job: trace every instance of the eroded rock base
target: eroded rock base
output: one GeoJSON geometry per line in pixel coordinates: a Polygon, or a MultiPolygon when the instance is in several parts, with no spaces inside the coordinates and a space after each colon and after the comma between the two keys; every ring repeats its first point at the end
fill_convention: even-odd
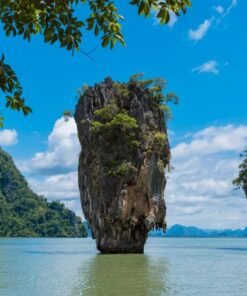
{"type": "Polygon", "coordinates": [[[111,254],[132,253],[137,253],[141,254],[144,253],[144,246],[147,238],[147,234],[146,233],[142,233],[137,229],[131,229],[129,230],[122,230],[122,231],[118,233],[117,232],[115,237],[109,236],[106,235],[97,239],[96,238],[97,249],[101,252],[105,254],[111,254]]]}

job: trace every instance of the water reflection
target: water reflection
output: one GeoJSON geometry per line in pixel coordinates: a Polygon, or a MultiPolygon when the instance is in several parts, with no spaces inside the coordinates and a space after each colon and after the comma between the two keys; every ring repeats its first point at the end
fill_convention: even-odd
{"type": "Polygon", "coordinates": [[[80,281],[77,286],[73,291],[71,295],[76,296],[123,296],[157,296],[166,295],[169,289],[167,280],[168,276],[168,268],[167,263],[162,257],[156,256],[151,257],[143,255],[97,255],[86,261],[81,268],[78,277],[80,281]]]}

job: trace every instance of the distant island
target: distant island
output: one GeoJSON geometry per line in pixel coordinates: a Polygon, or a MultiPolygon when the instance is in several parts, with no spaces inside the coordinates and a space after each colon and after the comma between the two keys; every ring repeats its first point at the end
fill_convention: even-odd
{"type": "Polygon", "coordinates": [[[65,205],[58,201],[49,202],[43,197],[36,194],[29,188],[28,183],[16,167],[10,155],[3,151],[0,146],[0,237],[87,237],[87,229],[82,222],[80,217],[77,217],[74,212],[65,207],[65,205]]]}
{"type": "Polygon", "coordinates": [[[244,230],[239,229],[235,230],[230,229],[220,230],[205,230],[192,226],[184,226],[176,224],[177,225],[174,225],[166,231],[166,233],[159,231],[154,230],[150,232],[149,233],[149,237],[185,237],[204,238],[225,237],[247,237],[247,226],[244,230]]]}

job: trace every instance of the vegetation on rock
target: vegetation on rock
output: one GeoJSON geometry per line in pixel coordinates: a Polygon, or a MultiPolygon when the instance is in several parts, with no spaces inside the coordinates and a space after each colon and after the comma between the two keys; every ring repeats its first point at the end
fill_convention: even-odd
{"type": "Polygon", "coordinates": [[[243,158],[243,160],[241,164],[239,166],[239,174],[238,176],[233,182],[234,185],[238,187],[236,188],[242,188],[245,193],[247,199],[247,150],[241,154],[241,158],[243,158]]]}
{"type": "MultiPolygon", "coordinates": [[[[161,160],[159,162],[161,170],[164,170],[166,160],[163,159],[167,142],[167,135],[151,124],[149,125],[147,130],[143,131],[139,125],[136,118],[131,115],[129,105],[138,92],[142,92],[147,95],[150,111],[154,111],[160,114],[164,113],[164,117],[166,120],[170,119],[170,109],[167,104],[170,102],[178,103],[178,99],[176,95],[172,93],[164,94],[164,89],[166,85],[166,81],[159,78],[153,79],[142,79],[143,74],[136,74],[130,77],[129,83],[113,83],[113,88],[116,93],[109,103],[103,107],[94,111],[94,118],[90,123],[90,127],[92,134],[93,141],[95,144],[95,150],[102,149],[113,155],[110,160],[102,159],[105,168],[110,176],[121,176],[126,175],[134,171],[137,164],[133,161],[132,156],[136,154],[139,149],[145,150],[152,153],[155,152],[161,160]],[[121,145],[125,145],[125,151],[124,155],[119,154],[117,150],[122,149],[121,145]],[[148,138],[149,146],[144,148],[143,144],[148,138]],[[124,104],[120,103],[120,98],[123,98],[124,104]]],[[[148,114],[145,120],[148,120],[148,114]]],[[[85,120],[85,124],[89,123],[85,120]]]]}
{"type": "MultiPolygon", "coordinates": [[[[121,22],[124,18],[119,13],[114,0],[65,0],[61,1],[55,0],[46,1],[36,0],[19,0],[13,1],[5,0],[1,0],[0,5],[0,21],[6,36],[15,36],[20,35],[26,40],[30,41],[33,35],[41,34],[44,38],[44,42],[51,44],[57,43],[62,47],[73,53],[75,50],[80,51],[90,57],[90,52],[85,52],[80,49],[80,45],[83,39],[83,29],[93,31],[95,36],[100,35],[103,47],[109,46],[113,48],[117,41],[123,45],[125,44],[121,29],[121,22]],[[79,17],[82,8],[86,7],[87,3],[88,15],[83,19],[79,17]]],[[[6,101],[6,106],[19,111],[23,111],[24,115],[30,114],[31,110],[26,104],[22,94],[23,90],[14,71],[5,61],[4,55],[0,61],[0,90],[5,95],[6,101]]],[[[169,0],[165,1],[153,0],[132,0],[130,3],[138,8],[138,14],[146,16],[152,15],[152,11],[156,11],[156,16],[160,23],[168,23],[170,19],[170,14],[175,13],[178,17],[182,12],[185,13],[187,8],[191,6],[191,0],[169,0]]],[[[3,117],[0,116],[0,127],[3,123],[3,117]]]]}
{"type": "Polygon", "coordinates": [[[29,188],[27,182],[15,166],[11,157],[0,148],[0,236],[5,237],[87,237],[87,231],[80,218],[75,215],[72,211],[68,209],[61,203],[59,201],[49,202],[43,197],[36,194],[29,188]]]}

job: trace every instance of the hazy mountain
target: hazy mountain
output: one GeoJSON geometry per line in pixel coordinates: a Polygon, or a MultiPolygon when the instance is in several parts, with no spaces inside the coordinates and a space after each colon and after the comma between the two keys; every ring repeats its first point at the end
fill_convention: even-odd
{"type": "Polygon", "coordinates": [[[161,231],[156,231],[154,230],[149,233],[149,236],[154,237],[247,237],[247,226],[244,230],[239,229],[235,230],[228,229],[224,230],[205,230],[192,226],[184,226],[176,224],[177,225],[173,225],[170,229],[169,227],[165,234],[161,231]]]}

